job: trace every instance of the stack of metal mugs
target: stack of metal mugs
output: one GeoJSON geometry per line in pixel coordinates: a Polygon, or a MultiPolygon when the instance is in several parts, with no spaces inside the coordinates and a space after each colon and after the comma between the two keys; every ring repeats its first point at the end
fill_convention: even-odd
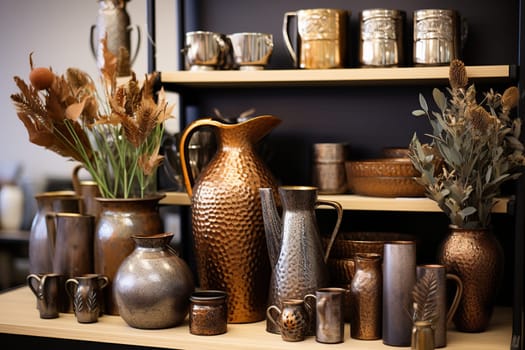
{"type": "MultiPolygon", "coordinates": [[[[348,48],[355,45],[348,45],[348,20],[352,14],[350,10],[327,8],[315,8],[286,12],[283,19],[282,33],[285,45],[295,68],[306,69],[318,69],[345,68],[348,64],[348,48]]],[[[242,32],[227,35],[208,31],[193,31],[185,33],[185,47],[181,50],[185,56],[186,69],[190,71],[235,69],[242,70],[262,70],[268,65],[274,46],[272,33],[242,32]]],[[[460,51],[467,34],[465,22],[456,10],[449,9],[421,9],[413,12],[412,65],[417,66],[429,66],[448,65],[454,58],[460,58],[460,51]]],[[[406,11],[394,9],[375,8],[363,10],[359,14],[359,37],[357,66],[362,67],[390,67],[405,66],[409,64],[405,56],[408,43],[404,37],[406,22],[406,11]]]]}

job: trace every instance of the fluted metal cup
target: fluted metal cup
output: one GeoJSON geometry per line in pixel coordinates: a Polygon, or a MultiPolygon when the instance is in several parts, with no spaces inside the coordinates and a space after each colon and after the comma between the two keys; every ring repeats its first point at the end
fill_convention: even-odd
{"type": "Polygon", "coordinates": [[[273,51],[273,38],[272,34],[252,32],[244,32],[240,33],[234,33],[227,36],[230,39],[233,51],[233,58],[235,66],[239,68],[239,70],[262,70],[267,65],[273,51]]]}

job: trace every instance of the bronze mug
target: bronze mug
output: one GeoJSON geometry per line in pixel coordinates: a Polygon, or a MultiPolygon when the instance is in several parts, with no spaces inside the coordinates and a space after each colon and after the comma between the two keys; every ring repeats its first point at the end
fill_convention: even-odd
{"type": "Polygon", "coordinates": [[[446,268],[444,265],[434,264],[428,264],[426,265],[419,265],[416,269],[416,281],[418,281],[428,274],[430,278],[437,280],[436,301],[436,320],[433,326],[434,330],[434,344],[436,348],[445,347],[447,342],[447,327],[450,324],[459,304],[463,291],[463,283],[457,275],[446,272],[446,268]],[[452,281],[456,285],[455,293],[450,306],[447,306],[447,285],[448,281],[452,281]]]}
{"type": "Polygon", "coordinates": [[[52,273],[46,274],[30,274],[25,278],[30,289],[37,298],[37,309],[39,310],[40,318],[46,319],[50,319],[59,317],[60,307],[63,301],[64,296],[62,292],[63,275],[52,273]]]}
{"type": "Polygon", "coordinates": [[[307,294],[305,297],[305,301],[311,298],[315,300],[316,309],[315,313],[316,317],[316,324],[315,331],[316,341],[322,343],[332,344],[344,342],[344,312],[343,308],[345,304],[345,299],[347,292],[345,289],[336,287],[329,287],[327,288],[321,288],[316,291],[315,294],[307,294]]]}
{"type": "Polygon", "coordinates": [[[271,322],[279,331],[283,340],[291,342],[302,341],[308,335],[310,320],[309,316],[311,312],[309,309],[309,305],[300,299],[284,299],[282,302],[282,309],[275,305],[272,305],[267,308],[267,320],[271,322]],[[274,318],[272,311],[277,312],[277,317],[274,318]]]}
{"type": "Polygon", "coordinates": [[[102,290],[106,287],[109,282],[109,280],[107,276],[96,274],[85,274],[77,277],[67,279],[65,283],[66,289],[74,309],[75,315],[79,323],[93,323],[98,321],[98,317],[102,315],[103,305],[103,297],[102,290]]]}

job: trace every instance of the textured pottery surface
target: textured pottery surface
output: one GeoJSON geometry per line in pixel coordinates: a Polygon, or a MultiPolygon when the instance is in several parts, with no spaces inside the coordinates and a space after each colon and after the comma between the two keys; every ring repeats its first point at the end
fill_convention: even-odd
{"type": "Polygon", "coordinates": [[[54,237],[48,237],[46,225],[46,214],[52,212],[71,212],[78,213],[80,209],[80,198],[72,191],[53,191],[37,194],[35,197],[37,204],[37,211],[33,219],[30,231],[29,242],[29,272],[37,274],[40,273],[48,273],[52,271],[53,267],[53,255],[51,249],[51,243],[54,237]]]}
{"type": "Polygon", "coordinates": [[[222,334],[227,332],[227,319],[228,315],[227,306],[227,293],[215,290],[199,290],[192,293],[190,300],[189,325],[190,333],[196,335],[215,335],[222,334]]]}
{"type": "Polygon", "coordinates": [[[152,235],[133,235],[136,246],[132,253],[124,259],[115,276],[114,283],[114,296],[120,315],[128,325],[135,328],[148,329],[156,329],[173,327],[181,324],[188,314],[190,297],[194,289],[194,283],[192,273],[185,261],[181,259],[169,245],[173,236],[172,232],[152,235]]]}
{"type": "Polygon", "coordinates": [[[481,332],[486,330],[489,326],[497,293],[503,274],[503,250],[499,242],[490,230],[471,230],[451,228],[450,233],[445,239],[439,250],[438,261],[447,267],[447,272],[456,274],[463,283],[463,294],[453,320],[457,330],[465,332],[481,332]]]}
{"type": "Polygon", "coordinates": [[[258,116],[236,124],[227,124],[210,119],[200,119],[187,126],[181,137],[181,160],[186,187],[191,199],[191,209],[195,251],[200,288],[222,290],[228,292],[228,322],[233,323],[257,322],[264,319],[267,305],[267,294],[270,271],[259,192],[259,187],[276,187],[276,180],[255,150],[254,145],[281,122],[278,118],[271,116],[258,116]],[[218,148],[215,155],[194,183],[188,163],[187,145],[192,133],[203,127],[212,127],[217,137],[218,148]]]}
{"type": "MultiPolygon", "coordinates": [[[[342,208],[338,202],[317,199],[317,187],[303,186],[281,186],[278,190],[282,205],[282,215],[281,217],[271,188],[260,188],[262,207],[271,263],[273,268],[270,283],[268,305],[275,305],[282,309],[282,299],[303,299],[305,295],[313,293],[318,289],[329,285],[330,279],[327,264],[328,255],[339,229],[342,218],[342,208]],[[316,218],[315,208],[320,205],[326,205],[335,209],[337,213],[337,219],[331,234],[331,240],[325,250],[323,246],[316,218]]],[[[267,322],[267,332],[278,333],[279,329],[271,322],[267,322]]],[[[314,305],[310,305],[312,310],[314,305]]]]}
{"type": "Polygon", "coordinates": [[[382,315],[382,259],[380,255],[371,253],[359,253],[354,257],[355,265],[355,273],[351,283],[350,291],[351,299],[350,303],[351,307],[351,337],[357,339],[368,340],[381,339],[382,315]]]}
{"type": "Polygon", "coordinates": [[[282,303],[282,309],[281,309],[275,305],[270,305],[267,310],[267,319],[278,328],[282,338],[285,341],[295,342],[304,340],[308,334],[310,325],[310,314],[312,313],[307,310],[307,304],[301,299],[285,299],[282,303]]]}
{"type": "Polygon", "coordinates": [[[158,209],[158,203],[165,195],[158,195],[153,197],[141,199],[137,198],[127,199],[114,199],[96,198],[101,206],[101,210],[94,234],[94,257],[95,273],[107,276],[110,282],[104,291],[105,297],[105,313],[112,315],[119,315],[113,292],[113,281],[118,268],[123,261],[135,248],[135,243],[130,237],[134,234],[154,234],[163,232],[163,224],[158,209]]]}

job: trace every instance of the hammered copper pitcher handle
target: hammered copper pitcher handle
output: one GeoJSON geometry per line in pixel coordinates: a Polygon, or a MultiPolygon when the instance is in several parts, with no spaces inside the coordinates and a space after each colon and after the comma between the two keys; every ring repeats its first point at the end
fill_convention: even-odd
{"type": "Polygon", "coordinates": [[[336,210],[337,214],[337,220],[329,240],[324,257],[324,262],[327,263],[328,259],[331,249],[339,231],[343,216],[343,209],[340,203],[334,201],[317,199],[316,202],[316,207],[321,206],[319,205],[324,205],[332,207],[336,210]]]}
{"type": "Polygon", "coordinates": [[[180,154],[180,158],[181,168],[185,186],[187,192],[190,197],[192,196],[193,188],[195,181],[191,169],[189,156],[188,155],[189,143],[194,132],[199,128],[203,126],[217,126],[220,124],[211,118],[201,118],[203,119],[198,119],[189,124],[183,131],[181,135],[179,146],[180,154]]]}
{"type": "Polygon", "coordinates": [[[455,294],[452,302],[447,313],[446,319],[447,321],[447,326],[449,325],[459,305],[459,303],[463,293],[463,284],[461,280],[457,275],[449,273],[446,274],[446,279],[449,280],[453,280],[456,284],[456,292],[455,294]]]}

